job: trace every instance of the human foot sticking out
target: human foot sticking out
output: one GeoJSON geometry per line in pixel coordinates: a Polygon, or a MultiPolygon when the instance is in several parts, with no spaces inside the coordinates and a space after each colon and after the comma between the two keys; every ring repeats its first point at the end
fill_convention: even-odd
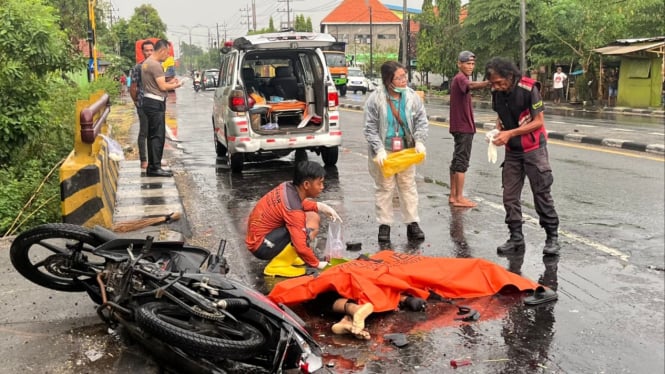
{"type": "Polygon", "coordinates": [[[356,333],[352,332],[353,330],[353,320],[351,316],[345,315],[340,321],[332,326],[332,332],[335,334],[352,334],[355,338],[363,340],[369,340],[371,337],[370,333],[366,330],[362,330],[356,333]]]}
{"type": "Polygon", "coordinates": [[[352,333],[355,334],[359,333],[364,330],[365,324],[365,319],[373,312],[374,308],[371,303],[366,303],[362,305],[355,304],[355,302],[345,298],[340,298],[335,301],[332,308],[334,312],[343,313],[346,315],[351,316],[352,324],[352,333]]]}
{"type": "Polygon", "coordinates": [[[454,207],[461,207],[472,208],[477,206],[477,204],[463,196],[464,185],[465,179],[465,173],[455,172],[451,177],[451,198],[449,198],[449,202],[451,202],[454,207]]]}
{"type": "Polygon", "coordinates": [[[357,334],[363,331],[365,327],[365,320],[373,311],[373,304],[367,303],[358,307],[352,314],[353,323],[352,330],[352,334],[357,334]]]}
{"type": "Polygon", "coordinates": [[[460,200],[456,200],[451,204],[455,207],[463,207],[472,208],[477,206],[478,205],[474,202],[466,198],[461,198],[460,200]]]}

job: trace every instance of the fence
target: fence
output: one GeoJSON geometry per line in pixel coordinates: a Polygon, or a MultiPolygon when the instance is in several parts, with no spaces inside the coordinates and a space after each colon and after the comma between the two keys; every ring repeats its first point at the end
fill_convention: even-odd
{"type": "Polygon", "coordinates": [[[110,111],[110,98],[108,94],[101,91],[94,94],[87,100],[81,100],[77,101],[75,139],[74,149],[70,154],[60,169],[61,202],[63,222],[81,225],[90,227],[96,225],[111,227],[113,222],[113,214],[115,206],[118,176],[118,161],[112,160],[109,156],[109,146],[107,137],[111,135],[111,127],[105,122],[110,111]]]}

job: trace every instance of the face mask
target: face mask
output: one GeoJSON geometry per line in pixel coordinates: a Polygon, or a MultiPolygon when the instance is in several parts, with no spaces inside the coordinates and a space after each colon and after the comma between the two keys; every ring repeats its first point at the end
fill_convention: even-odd
{"type": "Polygon", "coordinates": [[[406,92],[407,88],[405,87],[399,87],[393,86],[392,90],[393,89],[396,92],[402,94],[402,93],[406,92]]]}

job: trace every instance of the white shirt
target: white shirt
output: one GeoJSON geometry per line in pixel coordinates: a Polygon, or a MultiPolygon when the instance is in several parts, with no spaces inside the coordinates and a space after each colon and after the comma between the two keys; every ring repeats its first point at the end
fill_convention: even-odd
{"type": "Polygon", "coordinates": [[[553,88],[556,89],[563,88],[563,81],[567,79],[567,75],[562,72],[558,72],[554,74],[553,79],[553,88]]]}

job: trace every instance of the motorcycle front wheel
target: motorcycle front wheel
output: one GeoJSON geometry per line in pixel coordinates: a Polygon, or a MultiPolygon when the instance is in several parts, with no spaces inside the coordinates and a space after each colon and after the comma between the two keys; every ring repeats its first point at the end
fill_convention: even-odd
{"type": "Polygon", "coordinates": [[[236,322],[229,318],[219,321],[212,321],[195,316],[183,308],[173,304],[158,301],[140,305],[137,309],[135,315],[137,323],[144,329],[169,344],[196,355],[217,359],[224,358],[234,360],[242,360],[252,357],[258,353],[258,349],[265,343],[265,337],[257,328],[240,320],[236,322]]]}
{"type": "Polygon", "coordinates": [[[33,282],[44,287],[60,291],[79,292],[87,290],[81,283],[73,280],[75,275],[85,282],[86,278],[73,273],[72,269],[87,272],[91,270],[88,266],[89,256],[93,249],[104,242],[92,234],[90,230],[84,227],[65,223],[52,223],[35,227],[18,235],[11,245],[10,256],[12,264],[21,275],[33,282]]]}

